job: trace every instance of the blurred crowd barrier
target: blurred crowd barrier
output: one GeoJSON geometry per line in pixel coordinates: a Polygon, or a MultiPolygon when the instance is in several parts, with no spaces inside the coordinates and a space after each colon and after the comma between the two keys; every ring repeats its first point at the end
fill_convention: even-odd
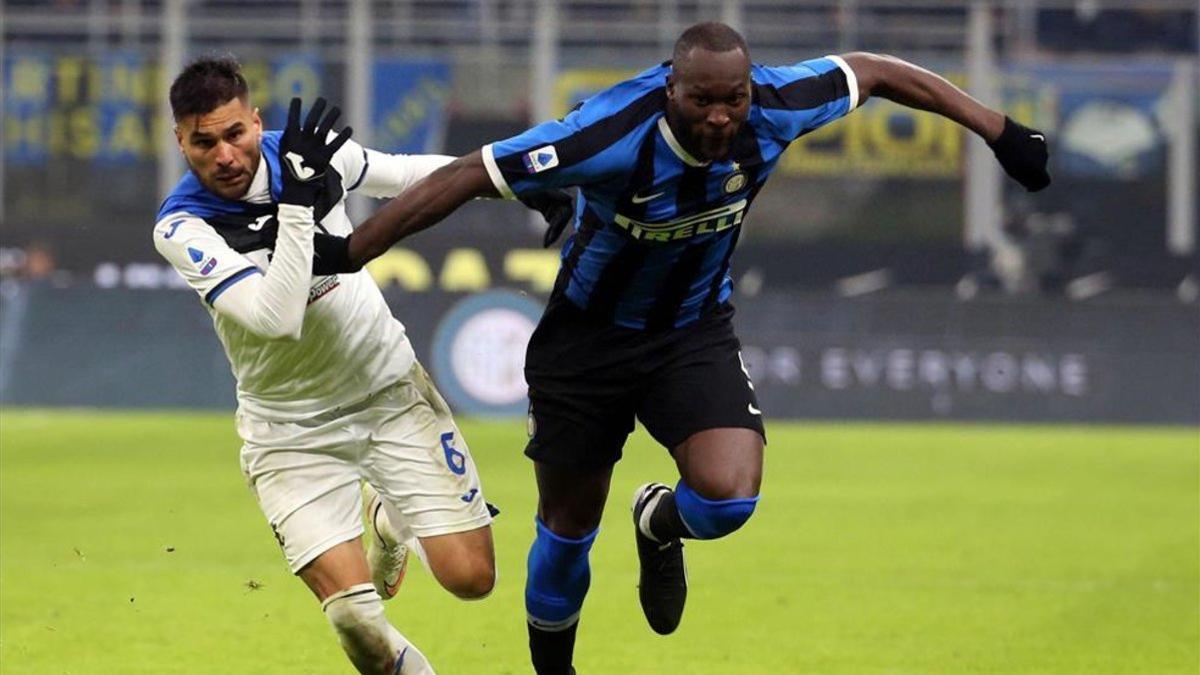
{"type": "MultiPolygon", "coordinates": [[[[1086,302],[996,296],[965,303],[943,294],[899,292],[845,300],[822,292],[768,292],[736,301],[743,357],[765,413],[772,418],[796,418],[1185,424],[1200,425],[1200,312],[1164,297],[1105,297],[1086,302]]],[[[0,291],[0,405],[230,409],[235,388],[228,365],[200,304],[173,291],[147,289],[115,293],[92,287],[59,288],[43,283],[6,284],[0,291]]],[[[393,286],[385,295],[405,325],[420,357],[457,413],[472,415],[523,416],[526,404],[523,368],[525,347],[543,307],[538,295],[504,290],[410,293],[393,286]]]]}

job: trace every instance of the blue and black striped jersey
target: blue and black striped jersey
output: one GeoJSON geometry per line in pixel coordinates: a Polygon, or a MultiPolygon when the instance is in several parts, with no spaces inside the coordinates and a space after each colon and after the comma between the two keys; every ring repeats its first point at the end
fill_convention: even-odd
{"type": "Polygon", "coordinates": [[[647,329],[678,327],[690,324],[731,295],[730,262],[746,211],[776,165],[781,154],[793,140],[850,112],[857,104],[857,81],[843,59],[832,56],[782,67],[751,66],[752,100],[749,116],[734,140],[728,161],[704,163],[687,154],[665,121],[668,63],[656,66],[593,96],[561,120],[540,124],[517,136],[483,147],[482,156],[492,181],[503,196],[512,198],[556,187],[580,187],[574,232],[562,250],[562,262],[555,290],[580,307],[628,328],[647,329]]]}

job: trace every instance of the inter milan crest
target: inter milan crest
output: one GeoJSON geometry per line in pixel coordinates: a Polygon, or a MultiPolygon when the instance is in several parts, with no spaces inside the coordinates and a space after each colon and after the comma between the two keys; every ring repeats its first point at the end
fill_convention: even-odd
{"type": "Polygon", "coordinates": [[[725,181],[723,185],[723,189],[726,194],[733,194],[743,189],[747,182],[747,178],[745,172],[738,170],[729,176],[725,181]]]}

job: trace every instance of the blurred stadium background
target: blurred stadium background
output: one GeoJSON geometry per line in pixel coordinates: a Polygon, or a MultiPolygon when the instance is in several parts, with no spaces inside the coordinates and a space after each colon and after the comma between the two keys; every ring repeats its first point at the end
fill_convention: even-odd
{"type": "MultiPolygon", "coordinates": [[[[1129,510],[1141,516],[1079,547],[1128,538],[1152,521],[1162,538],[1141,542],[1170,560],[1143,580],[1156,590],[1100,608],[1156,628],[1145,661],[1113,662],[1098,642],[1080,642],[1098,661],[1046,658],[1039,672],[1196,672],[1200,434],[1200,266],[1197,213],[1200,112],[1199,22],[1196,0],[613,0],[2,0],[3,151],[0,157],[0,455],[3,461],[3,669],[10,672],[217,672],[172,661],[146,646],[151,661],[82,669],[53,660],[54,621],[13,606],[36,597],[43,572],[85,564],[77,540],[108,546],[91,528],[47,539],[63,509],[44,509],[47,484],[120,456],[133,441],[150,445],[114,472],[169,471],[152,463],[159,447],[175,462],[189,461],[179,434],[218,439],[194,451],[221,460],[213,473],[238,489],[231,418],[234,383],[205,311],[153,248],[150,235],[157,203],[183,171],[165,104],[168,83],[191,56],[216,50],[240,57],[268,127],[280,124],[290,96],[332,98],[346,110],[358,141],[384,151],[461,154],[551,117],[618,78],[666,58],[679,32],[693,21],[723,19],[745,33],[756,61],[779,64],[853,49],[893,53],[942,73],[1051,138],[1053,187],[1031,196],[1003,177],[985,145],[942,119],[878,101],[793,145],[750,216],[734,264],[739,333],[770,427],[803,447],[773,439],[768,470],[800,482],[777,486],[800,509],[818,478],[817,502],[896,461],[949,461],[982,482],[996,470],[1016,483],[1085,475],[1100,462],[1105,473],[1065,488],[1064,501],[1080,508],[1121,475],[1138,475],[1133,501],[1157,494],[1170,505],[1129,510]],[[63,407],[212,410],[217,416],[160,417],[54,412],[63,407]],[[858,426],[844,421],[1050,423],[1054,427],[858,426]],[[863,443],[834,458],[827,449],[840,428],[863,443]],[[843,421],[807,436],[795,419],[843,421]],[[887,453],[889,436],[906,438],[898,460],[887,453]],[[1153,594],[1172,598],[1161,615],[1129,608],[1161,607],[1153,594]],[[85,467],[59,473],[65,456],[85,467]],[[1161,436],[1144,425],[1172,425],[1161,436]]],[[[533,485],[519,453],[524,405],[523,350],[557,268],[557,252],[540,249],[540,226],[515,204],[478,201],[375,262],[370,268],[447,397],[462,415],[501,418],[480,426],[474,445],[492,492],[509,495],[512,519],[498,540],[510,574],[497,611],[516,615],[533,485]]],[[[720,672],[997,672],[1027,670],[971,652],[967,635],[943,650],[846,664],[837,649],[871,651],[855,641],[792,642],[777,654],[824,655],[802,666],[725,664],[720,672]]],[[[240,511],[220,527],[243,527],[260,557],[244,565],[268,565],[304,619],[329,666],[313,666],[302,649],[294,670],[319,673],[342,664],[298,585],[291,589],[248,493],[234,488],[240,511]]],[[[1045,542],[1097,527],[1097,520],[1055,520],[1060,504],[1041,502],[1013,527],[1045,542]]],[[[521,644],[504,661],[461,661],[447,672],[523,672],[521,644]]],[[[914,521],[875,521],[881,532],[937,526],[937,516],[908,511],[914,521]]],[[[616,656],[595,672],[685,672],[667,667],[629,667],[616,656]]],[[[1033,576],[1030,594],[1084,593],[1033,576]]],[[[859,624],[849,618],[817,627],[845,639],[859,624]]],[[[614,566],[631,576],[632,552],[614,542],[614,566]]],[[[896,472],[897,487],[927,485],[930,475],[896,472]]],[[[904,500],[880,484],[879,514],[904,500]]],[[[936,509],[941,515],[961,508],[964,486],[936,509]]],[[[625,603],[612,630],[635,620],[636,606],[625,603]]],[[[735,577],[757,568],[752,559],[726,570],[735,577]]],[[[198,488],[190,505],[201,511],[209,498],[198,488]]],[[[1098,631],[1108,649],[1125,636],[1098,631]]],[[[876,647],[898,647],[863,628],[876,647]]],[[[75,507],[100,508],[82,491],[75,507]]],[[[106,617],[104,600],[81,604],[106,617]]],[[[364,217],[374,205],[360,200],[353,211],[364,217]]],[[[242,663],[226,672],[268,672],[242,663]]],[[[78,635],[88,653],[106,651],[78,635]]],[[[957,600],[979,601],[964,585],[957,600]]],[[[69,624],[70,602],[54,620],[69,624]]]]}

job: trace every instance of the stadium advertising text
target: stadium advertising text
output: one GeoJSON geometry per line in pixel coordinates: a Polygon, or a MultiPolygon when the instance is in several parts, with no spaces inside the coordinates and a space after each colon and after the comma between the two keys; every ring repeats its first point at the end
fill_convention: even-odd
{"type": "MultiPolygon", "coordinates": [[[[792,347],[745,347],[743,356],[753,381],[765,387],[796,387],[815,388],[828,392],[916,392],[961,394],[1028,395],[1058,395],[1079,398],[1091,393],[1091,366],[1087,357],[1080,353],[1058,353],[985,346],[963,349],[913,345],[887,348],[829,346],[802,350],[792,347]]],[[[932,399],[933,412],[949,412],[938,408],[950,402],[932,399]]]]}
{"type": "MultiPolygon", "coordinates": [[[[104,161],[133,161],[154,159],[161,143],[172,142],[168,116],[158,114],[167,94],[161,90],[159,65],[135,53],[111,53],[95,59],[75,56],[19,55],[5,63],[5,151],[8,162],[31,163],[59,157],[104,161]]],[[[310,59],[299,57],[262,61],[246,61],[242,69],[254,94],[254,102],[268,117],[294,96],[311,98],[319,91],[322,81],[321,67],[310,59]]]]}
{"type": "MultiPolygon", "coordinates": [[[[174,143],[169,115],[160,112],[168,97],[162,89],[159,64],[133,52],[114,52],[95,58],[66,55],[20,54],[4,64],[4,158],[15,165],[34,164],[60,158],[90,161],[126,163],[155,160],[163,143],[174,143]]],[[[450,92],[451,70],[447,61],[382,59],[374,64],[375,95],[370,117],[377,133],[371,147],[392,152],[418,153],[440,151],[444,137],[445,107],[450,92]]],[[[286,105],[294,95],[308,101],[330,88],[328,65],[308,54],[291,54],[269,59],[248,59],[241,65],[252,94],[252,104],[260,109],[267,127],[279,126],[286,114],[286,105]]]]}

